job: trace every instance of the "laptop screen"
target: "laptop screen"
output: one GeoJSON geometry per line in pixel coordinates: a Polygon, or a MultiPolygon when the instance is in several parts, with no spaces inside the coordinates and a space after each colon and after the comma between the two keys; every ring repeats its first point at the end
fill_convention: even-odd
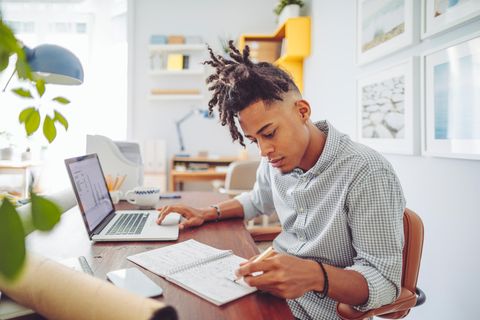
{"type": "Polygon", "coordinates": [[[66,162],[72,183],[76,193],[78,203],[88,225],[90,231],[94,230],[103,220],[107,215],[113,211],[113,206],[98,158],[96,154],[93,154],[82,157],[66,160],[66,162]]]}

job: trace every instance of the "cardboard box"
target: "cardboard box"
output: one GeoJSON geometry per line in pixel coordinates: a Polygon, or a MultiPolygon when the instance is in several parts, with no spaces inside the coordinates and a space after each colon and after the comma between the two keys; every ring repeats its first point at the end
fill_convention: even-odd
{"type": "Polygon", "coordinates": [[[168,44],[184,44],[185,42],[185,37],[180,35],[171,35],[169,36],[168,37],[168,44]]]}
{"type": "Polygon", "coordinates": [[[250,48],[250,56],[253,62],[267,62],[272,63],[277,60],[280,56],[281,45],[281,41],[273,41],[269,40],[263,41],[265,40],[257,41],[250,40],[245,42],[250,48]]]}

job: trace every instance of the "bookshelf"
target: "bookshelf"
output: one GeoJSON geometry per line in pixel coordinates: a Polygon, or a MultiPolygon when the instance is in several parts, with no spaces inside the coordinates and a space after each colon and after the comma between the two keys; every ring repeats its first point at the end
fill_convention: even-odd
{"type": "Polygon", "coordinates": [[[201,101],[204,97],[202,94],[202,89],[198,86],[203,83],[203,77],[205,73],[204,66],[200,63],[203,59],[205,48],[204,44],[156,44],[154,45],[149,45],[150,61],[150,67],[148,73],[152,79],[153,85],[148,96],[149,101],[156,102],[178,100],[183,100],[190,101],[194,100],[201,101]],[[194,84],[194,87],[184,87],[194,84]]]}
{"type": "Polygon", "coordinates": [[[231,162],[238,160],[238,157],[172,157],[170,165],[169,191],[181,190],[183,186],[183,182],[192,181],[210,181],[219,179],[224,180],[225,179],[228,166],[231,162]]]}
{"type": "Polygon", "coordinates": [[[289,18],[286,22],[279,26],[275,32],[269,35],[255,34],[244,34],[239,37],[239,46],[242,50],[248,43],[250,47],[255,42],[277,42],[281,45],[280,55],[274,62],[275,65],[285,70],[291,74],[295,83],[303,93],[303,61],[310,55],[311,49],[311,21],[310,17],[289,18]]]}

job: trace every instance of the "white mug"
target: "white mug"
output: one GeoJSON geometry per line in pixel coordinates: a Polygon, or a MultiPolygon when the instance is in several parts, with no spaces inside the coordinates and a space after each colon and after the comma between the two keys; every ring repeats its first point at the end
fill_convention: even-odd
{"type": "Polygon", "coordinates": [[[144,209],[148,209],[155,208],[155,205],[158,203],[160,194],[160,188],[156,187],[137,187],[132,190],[126,191],[125,197],[128,202],[132,204],[137,205],[144,209]]]}
{"type": "Polygon", "coordinates": [[[120,200],[122,196],[123,195],[121,191],[117,190],[118,191],[110,191],[110,196],[113,203],[113,204],[117,204],[120,200]]]}

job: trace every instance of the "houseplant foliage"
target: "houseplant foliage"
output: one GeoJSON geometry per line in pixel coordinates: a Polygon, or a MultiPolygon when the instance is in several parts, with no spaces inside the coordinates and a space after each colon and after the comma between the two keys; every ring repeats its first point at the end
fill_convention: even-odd
{"type": "Polygon", "coordinates": [[[279,16],[284,8],[289,5],[298,5],[301,7],[305,6],[304,5],[304,1],[302,0],[280,0],[274,10],[274,13],[278,16],[279,16]]]}
{"type": "MultiPolygon", "coordinates": [[[[25,245],[25,229],[23,223],[31,224],[35,230],[50,231],[60,219],[61,211],[58,205],[51,201],[30,191],[31,201],[31,211],[27,221],[23,221],[14,205],[5,197],[0,206],[0,277],[10,280],[15,280],[20,274],[25,261],[26,254],[25,245]]],[[[11,29],[4,23],[0,12],[0,74],[8,67],[11,55],[16,55],[15,67],[19,78],[31,83],[35,86],[39,99],[45,92],[45,81],[34,79],[30,69],[20,42],[16,38],[11,29]]],[[[18,119],[25,129],[27,135],[31,135],[39,129],[42,119],[39,108],[31,105],[20,111],[18,119]]],[[[53,117],[46,114],[43,120],[43,134],[50,143],[55,139],[56,135],[55,123],[59,123],[68,130],[68,121],[55,109],[53,117]]],[[[16,88],[12,90],[16,95],[26,99],[33,99],[33,93],[28,89],[16,88]]],[[[54,103],[69,104],[68,100],[62,97],[52,99],[54,103]]]]}

